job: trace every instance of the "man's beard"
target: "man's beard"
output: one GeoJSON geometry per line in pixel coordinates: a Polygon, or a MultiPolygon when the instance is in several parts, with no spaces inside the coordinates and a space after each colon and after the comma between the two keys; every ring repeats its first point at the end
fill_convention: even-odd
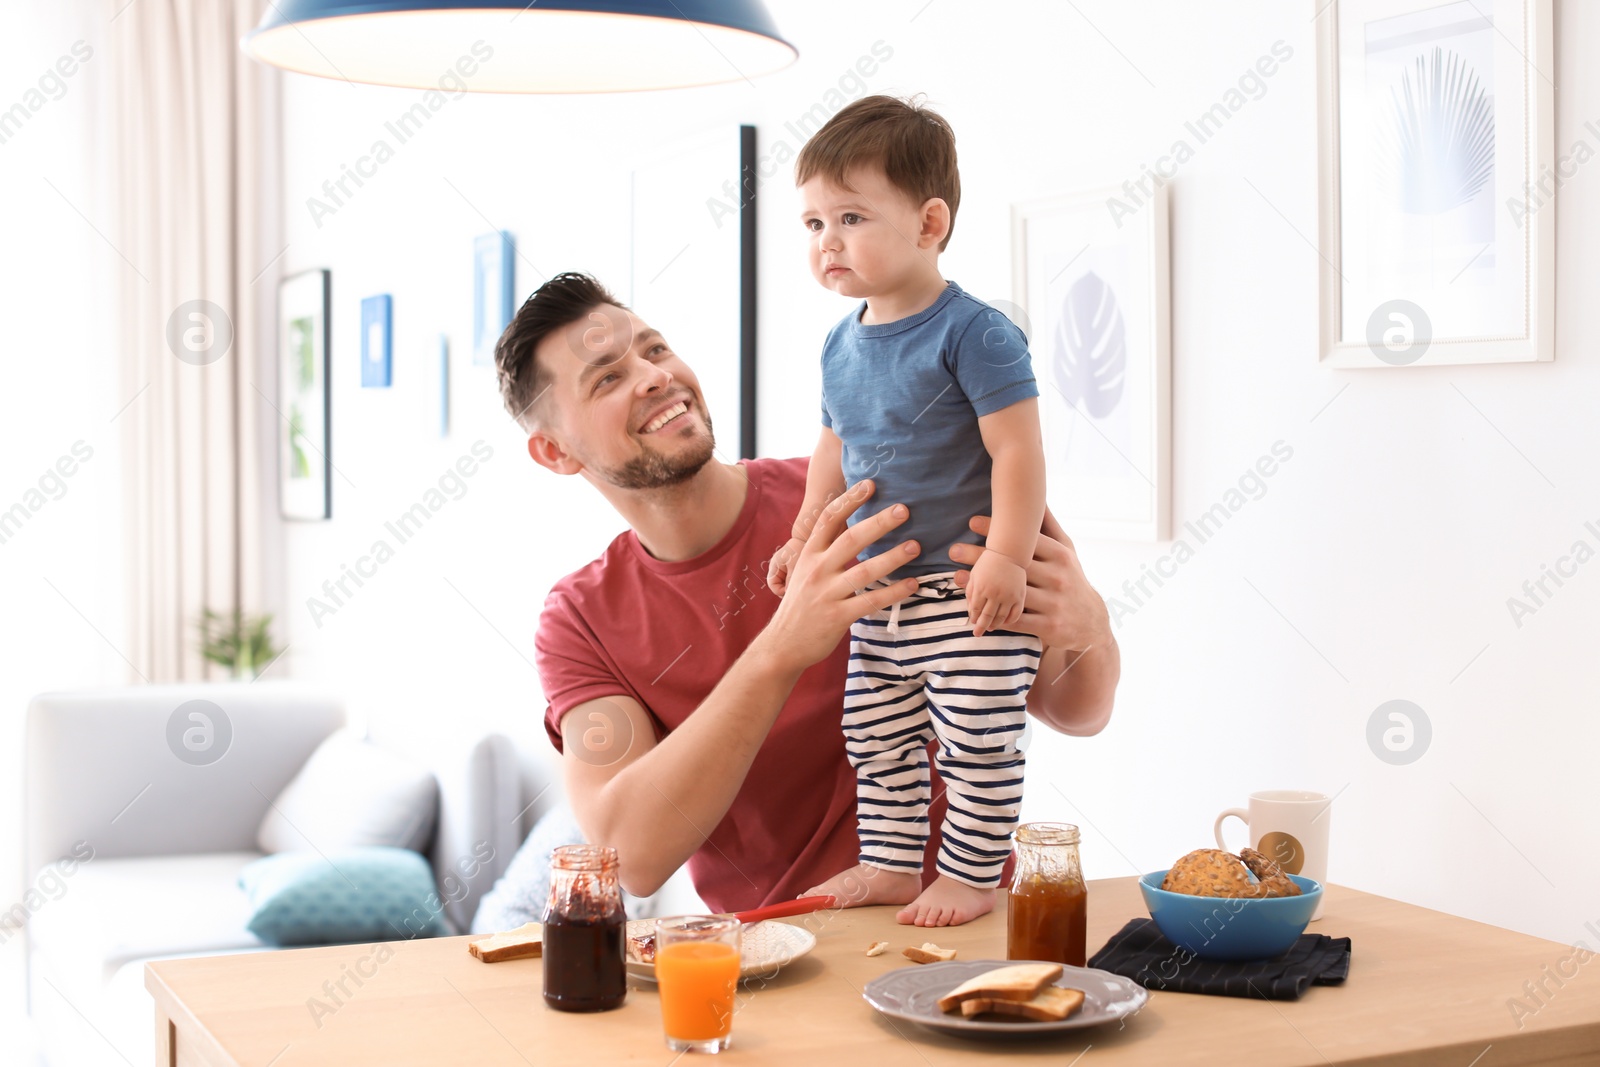
{"type": "Polygon", "coordinates": [[[645,490],[667,488],[683,483],[693,477],[714,457],[714,434],[710,417],[700,404],[696,403],[691,408],[705,423],[706,433],[695,448],[685,455],[670,457],[653,452],[637,457],[618,467],[594,468],[597,474],[607,482],[619,488],[633,490],[645,490]]]}

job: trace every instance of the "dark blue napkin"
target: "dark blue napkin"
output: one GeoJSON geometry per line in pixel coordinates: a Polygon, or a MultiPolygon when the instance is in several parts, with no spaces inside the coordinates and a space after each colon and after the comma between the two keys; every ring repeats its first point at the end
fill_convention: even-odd
{"type": "Polygon", "coordinates": [[[1200,959],[1166,939],[1149,917],[1131,920],[1088,961],[1089,966],[1124,976],[1150,989],[1216,995],[1285,1000],[1298,999],[1310,985],[1333,985],[1342,983],[1348,975],[1352,940],[1304,933],[1288,951],[1273,959],[1258,961],[1216,961],[1200,959]]]}

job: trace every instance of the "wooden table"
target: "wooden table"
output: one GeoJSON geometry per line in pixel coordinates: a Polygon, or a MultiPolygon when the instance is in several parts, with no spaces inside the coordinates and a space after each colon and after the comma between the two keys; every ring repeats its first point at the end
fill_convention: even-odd
{"type": "MultiPolygon", "coordinates": [[[[1292,1067],[1332,1064],[1450,1065],[1456,1067],[1600,1064],[1600,955],[1579,965],[1573,948],[1332,885],[1314,931],[1354,939],[1350,976],[1342,986],[1313,987],[1297,1002],[1279,1002],[1158,992],[1121,1030],[1113,1024],[1052,1039],[983,1043],[947,1037],[876,1014],[860,997],[866,981],[906,962],[898,948],[931,939],[969,959],[1004,957],[1004,907],[969,926],[929,931],[896,925],[890,908],[859,909],[791,919],[818,932],[818,948],[768,982],[741,987],[727,1062],[888,1067],[1031,1059],[1067,1066],[1088,1048],[1084,1065],[1136,1064],[1292,1067]],[[877,939],[890,940],[895,952],[868,959],[864,948],[877,939]],[[1513,999],[1525,1004],[1519,1020],[1513,1013],[1513,999]]],[[[565,1015],[542,1006],[540,960],[484,964],[467,954],[465,937],[161,961],[146,966],[146,985],[156,1001],[156,1062],[164,1067],[303,1067],[307,1065],[398,1065],[669,1064],[655,994],[649,985],[633,984],[624,1008],[600,1015],[565,1015]]],[[[1098,947],[1130,918],[1146,914],[1133,877],[1090,883],[1089,944],[1098,947]]]]}

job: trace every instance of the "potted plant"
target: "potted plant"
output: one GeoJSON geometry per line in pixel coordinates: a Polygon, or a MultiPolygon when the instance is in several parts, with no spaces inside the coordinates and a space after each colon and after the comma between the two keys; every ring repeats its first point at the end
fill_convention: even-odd
{"type": "Polygon", "coordinates": [[[274,646],[270,633],[272,615],[246,616],[237,610],[231,613],[217,613],[206,607],[198,624],[200,635],[199,650],[205,659],[228,669],[235,680],[252,680],[283,651],[274,646]]]}

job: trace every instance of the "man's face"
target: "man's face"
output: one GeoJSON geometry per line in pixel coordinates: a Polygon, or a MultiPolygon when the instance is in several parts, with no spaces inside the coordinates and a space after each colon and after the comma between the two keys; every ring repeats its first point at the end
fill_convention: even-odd
{"type": "Polygon", "coordinates": [[[800,186],[801,219],[809,233],[809,263],[814,277],[823,287],[848,297],[862,298],[897,289],[926,267],[934,251],[920,248],[921,212],[905,193],[891,185],[879,167],[860,167],[847,174],[848,189],[818,174],[800,186]]]}
{"type": "Polygon", "coordinates": [[[712,424],[694,374],[671,349],[661,335],[629,311],[603,304],[563,329],[548,334],[537,347],[535,357],[552,375],[545,409],[553,416],[550,433],[594,477],[622,489],[653,489],[677,484],[693,476],[712,458],[714,447],[712,424]]]}

